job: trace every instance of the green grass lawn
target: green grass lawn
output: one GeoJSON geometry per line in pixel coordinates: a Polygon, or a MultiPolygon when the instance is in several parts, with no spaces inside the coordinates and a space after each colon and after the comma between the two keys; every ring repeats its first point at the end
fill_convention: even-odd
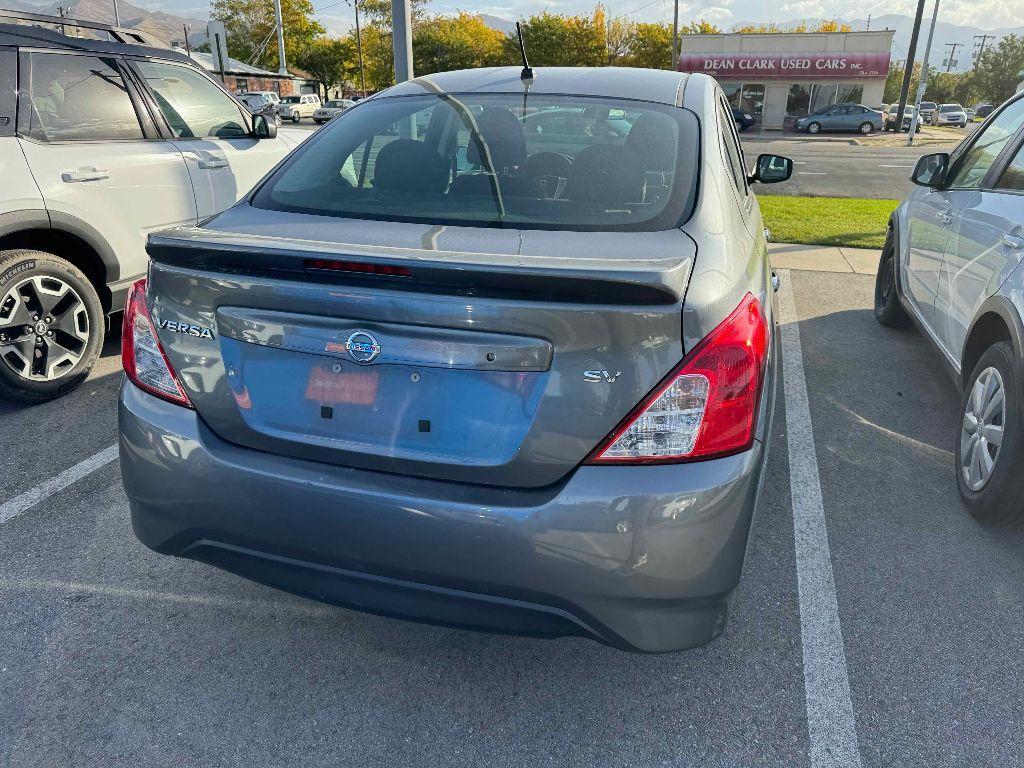
{"type": "Polygon", "coordinates": [[[889,216],[901,201],[888,199],[835,198],[821,197],[766,196],[758,198],[766,225],[774,242],[843,246],[882,249],[889,216]]]}

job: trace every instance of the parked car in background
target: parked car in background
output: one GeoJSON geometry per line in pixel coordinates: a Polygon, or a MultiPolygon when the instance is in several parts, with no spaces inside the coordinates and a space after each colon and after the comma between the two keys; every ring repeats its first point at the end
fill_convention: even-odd
{"type": "Polygon", "coordinates": [[[951,154],[939,153],[921,157],[911,178],[919,186],[892,216],[879,266],[875,296],[875,315],[883,325],[900,326],[913,321],[936,347],[963,393],[956,434],[951,436],[959,492],[970,513],[986,521],[1021,520],[1024,512],[1024,357],[1024,93],[1008,102],[951,154]]]}
{"type": "Polygon", "coordinates": [[[883,128],[882,114],[861,104],[836,104],[820,112],[796,119],[794,126],[797,131],[805,131],[811,134],[817,134],[823,131],[855,131],[866,135],[883,128]]]}
{"type": "Polygon", "coordinates": [[[974,122],[977,116],[976,114],[976,110],[969,107],[964,109],[965,114],[968,122],[974,122]]]}
{"type": "Polygon", "coordinates": [[[108,314],[122,310],[128,287],[147,270],[145,239],[149,232],[180,224],[192,225],[232,205],[308,134],[287,137],[263,116],[253,114],[189,58],[170,49],[76,38],[43,28],[5,24],[0,27],[0,161],[5,183],[0,188],[0,394],[35,403],[66,393],[85,379],[103,346],[108,314]]]}
{"type": "Polygon", "coordinates": [[[953,103],[941,104],[933,114],[932,123],[937,126],[949,126],[966,127],[968,120],[966,112],[961,105],[953,103]]]}
{"type": "Polygon", "coordinates": [[[206,223],[150,236],[150,279],[135,283],[125,316],[126,373],[119,409],[121,472],[137,537],[159,552],[193,558],[317,600],[428,622],[547,636],[582,634],[623,649],[662,653],[704,644],[723,631],[730,594],[739,581],[770,440],[778,361],[771,267],[754,184],[789,179],[793,162],[771,154],[747,165],[725,94],[711,77],[663,70],[540,68],[528,83],[511,67],[447,72],[397,85],[325,125],[242,202],[206,223]],[[546,110],[621,116],[631,127],[624,136],[526,130],[546,110]]]}
{"type": "Polygon", "coordinates": [[[744,131],[756,124],[756,120],[753,114],[747,111],[733,107],[732,112],[734,120],[739,131],[744,131]]]}
{"type": "Polygon", "coordinates": [[[927,101],[922,101],[919,106],[921,118],[925,124],[933,124],[936,111],[938,107],[935,102],[927,101]]]}
{"type": "Polygon", "coordinates": [[[306,117],[312,117],[321,105],[320,98],[315,94],[303,94],[283,97],[278,106],[278,111],[283,120],[290,120],[295,123],[306,117]]]}
{"type": "Polygon", "coordinates": [[[312,116],[315,123],[321,124],[329,120],[355,105],[355,102],[349,99],[334,99],[324,102],[322,106],[315,111],[312,116]]]}
{"type": "Polygon", "coordinates": [[[269,120],[273,121],[278,127],[281,125],[281,118],[276,109],[275,105],[265,100],[261,94],[243,94],[238,97],[241,102],[246,105],[253,114],[262,114],[269,120]]]}
{"type": "Polygon", "coordinates": [[[983,103],[975,106],[976,117],[983,119],[986,118],[994,111],[995,107],[993,104],[987,103],[983,103]]]}
{"type": "Polygon", "coordinates": [[[259,97],[265,102],[276,108],[280,102],[280,95],[274,91],[247,91],[242,95],[247,96],[259,97]]]}
{"type": "MultiPolygon", "coordinates": [[[[903,132],[909,132],[915,112],[914,106],[907,104],[905,107],[902,122],[899,130],[903,132]]],[[[892,105],[889,112],[885,115],[885,131],[897,131],[896,125],[898,105],[892,105]]],[[[922,123],[919,119],[916,132],[920,132],[922,127],[922,123]]]]}

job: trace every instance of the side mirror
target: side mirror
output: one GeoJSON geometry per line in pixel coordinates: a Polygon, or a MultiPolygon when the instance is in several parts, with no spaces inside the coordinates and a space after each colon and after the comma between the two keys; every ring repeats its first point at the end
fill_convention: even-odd
{"type": "Polygon", "coordinates": [[[271,121],[263,114],[255,114],[253,117],[253,136],[258,139],[272,139],[276,137],[278,132],[276,123],[271,121]]]}
{"type": "Polygon", "coordinates": [[[753,173],[748,178],[749,182],[772,183],[783,182],[791,178],[793,170],[793,161],[787,157],[771,154],[760,154],[757,159],[753,173]]]}
{"type": "Polygon", "coordinates": [[[935,153],[922,156],[918,159],[910,178],[914,184],[925,187],[935,189],[941,188],[944,183],[950,157],[948,153],[935,153]]]}

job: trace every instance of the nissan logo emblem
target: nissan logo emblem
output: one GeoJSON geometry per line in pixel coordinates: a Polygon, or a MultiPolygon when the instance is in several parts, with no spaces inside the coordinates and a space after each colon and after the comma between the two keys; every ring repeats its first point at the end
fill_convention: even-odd
{"type": "Polygon", "coordinates": [[[352,360],[360,364],[368,364],[374,361],[380,354],[381,348],[377,340],[371,333],[361,330],[357,330],[350,335],[345,344],[345,349],[352,360]]]}

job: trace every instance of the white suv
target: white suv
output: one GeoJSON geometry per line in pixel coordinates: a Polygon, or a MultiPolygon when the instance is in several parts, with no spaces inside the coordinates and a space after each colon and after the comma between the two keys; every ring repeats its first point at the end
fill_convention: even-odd
{"type": "Polygon", "coordinates": [[[312,117],[321,106],[320,97],[314,94],[302,94],[283,97],[278,106],[278,112],[283,119],[290,119],[296,124],[304,117],[312,117]]]}
{"type": "Polygon", "coordinates": [[[287,137],[262,115],[252,115],[217,82],[185,56],[168,49],[66,37],[54,30],[0,23],[0,261],[0,394],[33,403],[58,396],[83,381],[101,350],[108,314],[122,310],[126,288],[147,271],[146,238],[151,231],[201,221],[232,205],[308,134],[297,130],[287,137]]]}

